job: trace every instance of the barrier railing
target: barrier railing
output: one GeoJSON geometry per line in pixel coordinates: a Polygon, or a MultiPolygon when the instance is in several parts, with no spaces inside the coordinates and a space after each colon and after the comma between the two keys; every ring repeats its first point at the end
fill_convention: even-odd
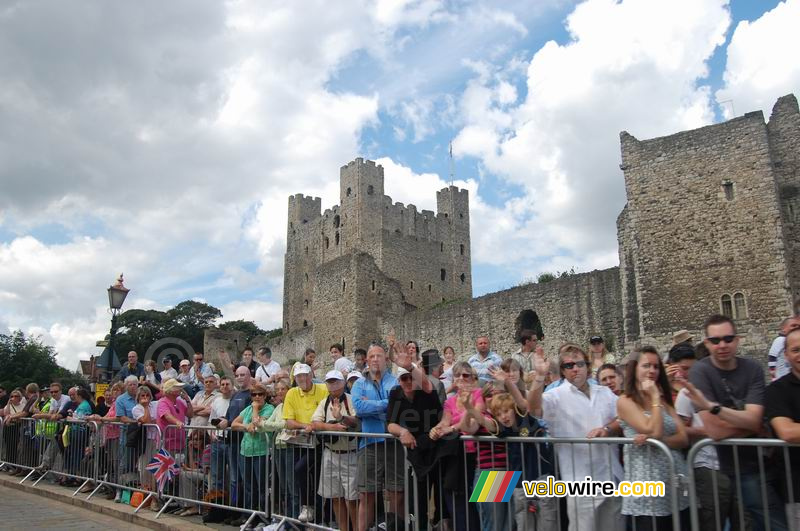
{"type": "Polygon", "coordinates": [[[797,459],[792,463],[790,449],[800,447],[777,439],[754,439],[701,440],[695,443],[688,453],[691,524],[693,529],[723,530],[728,528],[734,531],[741,529],[772,530],[798,529],[800,522],[794,508],[799,500],[800,492],[795,492],[793,468],[800,465],[797,459]]]}
{"type": "MultiPolygon", "coordinates": [[[[372,527],[384,522],[395,529],[426,529],[446,518],[452,521],[452,530],[560,528],[565,519],[581,523],[590,512],[596,520],[622,514],[617,503],[602,511],[605,500],[578,502],[577,498],[529,497],[519,487],[500,503],[482,503],[478,500],[487,487],[480,484],[483,472],[522,469],[522,480],[541,480],[551,474],[556,480],[619,479],[621,457],[629,468],[624,480],[665,481],[666,492],[658,506],[668,508],[658,516],[672,516],[671,528],[681,530],[684,503],[689,505],[690,523],[683,526],[699,531],[709,529],[794,529],[795,512],[787,517],[785,503],[797,504],[795,463],[790,456],[797,447],[775,439],[705,439],[694,444],[688,452],[688,501],[683,483],[682,457],[659,440],[647,440],[643,447],[626,438],[462,437],[454,439],[457,453],[438,452],[423,460],[406,450],[392,435],[361,432],[245,432],[206,426],[168,427],[163,435],[157,425],[143,425],[139,442],[129,442],[135,430],[122,423],[0,419],[0,464],[25,471],[20,484],[38,474],[34,486],[50,475],[79,482],[73,496],[93,482],[90,498],[102,489],[140,491],[144,499],[135,510],[163,499],[158,515],[178,503],[190,514],[213,508],[242,513],[250,524],[256,519],[297,524],[323,530],[359,525],[359,517],[372,527]],[[167,448],[181,471],[160,493],[145,466],[159,448],[167,448]],[[701,451],[729,449],[730,470],[705,472],[701,451]],[[631,471],[646,462],[645,473],[631,471]],[[514,451],[520,460],[511,462],[514,451]]],[[[443,449],[452,442],[444,439],[437,444],[443,449]]]]}
{"type": "MultiPolygon", "coordinates": [[[[578,529],[625,529],[627,525],[622,517],[622,497],[567,497],[539,496],[529,497],[522,491],[522,480],[545,481],[549,475],[556,481],[584,481],[587,477],[594,481],[647,480],[664,482],[665,495],[647,506],[638,518],[653,521],[643,523],[656,529],[655,514],[671,517],[671,528],[676,531],[681,530],[681,483],[684,477],[676,465],[675,451],[659,440],[649,439],[642,445],[636,445],[634,439],[613,437],[591,438],[513,437],[507,438],[462,436],[463,452],[460,457],[460,472],[466,481],[457,492],[452,491],[452,482],[442,477],[438,482],[444,492],[445,507],[437,506],[443,515],[453,518],[454,529],[515,528],[519,530],[559,529],[565,521],[578,520],[578,529]],[[502,503],[484,503],[478,488],[482,472],[515,470],[522,468],[520,482],[502,503]],[[631,455],[628,459],[646,463],[643,478],[631,473],[625,474],[621,462],[621,447],[627,447],[625,453],[638,452],[638,456],[631,455]],[[508,456],[516,451],[520,460],[511,467],[508,456]]],[[[483,484],[484,498],[492,499],[501,487],[497,479],[493,485],[483,484]]],[[[443,463],[442,467],[452,472],[452,461],[443,463]]],[[[637,530],[637,520],[633,519],[630,529],[637,530]]],[[[629,511],[635,514],[638,509],[634,506],[629,511]]]]}

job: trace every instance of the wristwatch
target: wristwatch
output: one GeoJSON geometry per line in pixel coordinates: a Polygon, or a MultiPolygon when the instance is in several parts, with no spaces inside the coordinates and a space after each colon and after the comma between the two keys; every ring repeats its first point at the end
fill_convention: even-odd
{"type": "Polygon", "coordinates": [[[709,413],[713,415],[718,415],[720,412],[722,408],[722,406],[718,404],[715,405],[709,409],[709,413]]]}

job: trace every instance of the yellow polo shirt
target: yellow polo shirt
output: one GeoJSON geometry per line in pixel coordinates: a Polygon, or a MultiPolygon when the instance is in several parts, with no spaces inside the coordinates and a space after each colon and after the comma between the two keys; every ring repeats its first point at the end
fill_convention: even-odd
{"type": "Polygon", "coordinates": [[[313,415],[319,403],[325,400],[328,395],[326,384],[315,383],[311,389],[307,392],[303,392],[300,387],[293,387],[288,391],[284,400],[283,411],[283,418],[286,420],[293,420],[303,423],[310,423],[313,415]]]}

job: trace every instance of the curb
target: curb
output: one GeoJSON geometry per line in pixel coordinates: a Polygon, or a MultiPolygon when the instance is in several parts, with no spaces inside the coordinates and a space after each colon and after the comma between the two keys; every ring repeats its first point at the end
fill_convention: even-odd
{"type": "Polygon", "coordinates": [[[122,505],[109,500],[93,498],[89,500],[84,499],[80,494],[74,497],[71,495],[74,490],[41,482],[35,487],[26,483],[19,484],[19,478],[15,480],[3,474],[0,477],[0,485],[27,493],[45,497],[49,500],[56,501],[115,518],[121,521],[147,528],[162,531],[202,530],[207,531],[212,528],[201,524],[197,524],[186,518],[177,518],[170,515],[163,515],[157,519],[152,511],[144,509],[134,514],[134,508],[128,505],[122,505]]]}

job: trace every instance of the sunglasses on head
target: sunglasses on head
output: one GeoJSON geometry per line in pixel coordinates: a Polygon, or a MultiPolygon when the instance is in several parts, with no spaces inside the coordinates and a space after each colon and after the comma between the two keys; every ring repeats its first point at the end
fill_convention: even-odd
{"type": "Polygon", "coordinates": [[[462,373],[460,374],[454,375],[455,378],[470,379],[471,379],[473,375],[469,373],[462,373]]]}
{"type": "Polygon", "coordinates": [[[265,397],[266,395],[266,393],[260,392],[252,392],[251,395],[251,397],[265,397]]]}
{"type": "Polygon", "coordinates": [[[725,335],[727,336],[715,337],[709,337],[705,338],[713,345],[717,345],[724,341],[725,343],[730,344],[734,342],[737,336],[735,335],[725,335]]]}
{"type": "Polygon", "coordinates": [[[563,369],[567,369],[567,370],[575,368],[583,368],[587,365],[585,361],[578,361],[576,362],[571,362],[563,363],[559,366],[563,369]]]}

